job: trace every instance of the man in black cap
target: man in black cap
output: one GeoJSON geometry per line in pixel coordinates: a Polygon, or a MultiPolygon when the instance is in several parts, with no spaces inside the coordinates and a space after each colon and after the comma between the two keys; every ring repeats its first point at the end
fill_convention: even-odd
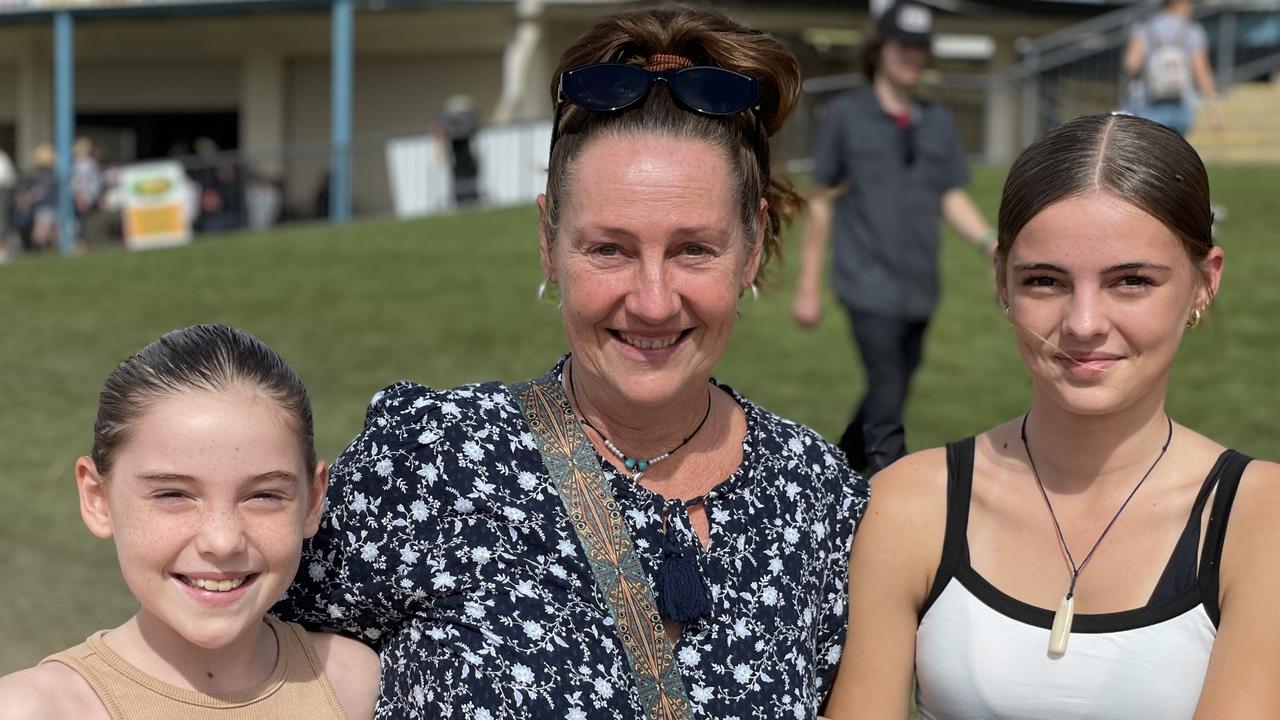
{"type": "Polygon", "coordinates": [[[989,255],[994,252],[995,234],[963,188],[970,181],[965,154],[950,113],[942,105],[919,100],[916,93],[921,76],[931,58],[932,10],[917,2],[899,1],[883,13],[862,51],[863,70],[869,85],[834,98],[827,106],[813,151],[815,191],[811,197],[793,316],[803,327],[815,326],[821,317],[822,272],[829,236],[834,235],[832,283],[838,298],[847,311],[867,378],[866,393],[839,443],[852,465],[869,476],[906,454],[903,412],[911,377],[921,360],[924,333],[938,300],[937,260],[940,217],[945,218],[960,235],[989,255]]]}

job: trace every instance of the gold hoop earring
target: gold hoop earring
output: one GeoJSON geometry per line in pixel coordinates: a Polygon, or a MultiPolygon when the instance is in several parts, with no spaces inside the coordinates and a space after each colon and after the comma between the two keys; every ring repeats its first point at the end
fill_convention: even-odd
{"type": "Polygon", "coordinates": [[[1186,322],[1186,327],[1189,329],[1198,327],[1201,324],[1204,307],[1197,307],[1192,310],[1186,322]]]}

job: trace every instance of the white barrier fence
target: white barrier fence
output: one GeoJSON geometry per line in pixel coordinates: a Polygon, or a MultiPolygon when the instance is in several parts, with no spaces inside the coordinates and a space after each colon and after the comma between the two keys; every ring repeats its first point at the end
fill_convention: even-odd
{"type": "MultiPolygon", "coordinates": [[[[477,161],[480,202],[489,206],[507,206],[533,203],[545,187],[551,128],[550,120],[538,122],[483,128],[472,138],[472,151],[477,161]]],[[[424,135],[390,139],[385,145],[386,163],[394,213],[399,218],[420,217],[452,211],[456,208],[449,152],[446,141],[439,137],[424,135]]]]}

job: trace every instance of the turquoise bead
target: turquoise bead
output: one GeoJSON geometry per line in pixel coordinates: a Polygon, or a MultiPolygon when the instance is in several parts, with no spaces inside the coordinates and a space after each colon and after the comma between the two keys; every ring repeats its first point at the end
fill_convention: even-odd
{"type": "Polygon", "coordinates": [[[637,465],[637,461],[632,458],[626,458],[624,461],[625,466],[630,470],[634,470],[637,465]]]}
{"type": "Polygon", "coordinates": [[[637,469],[642,472],[646,470],[649,464],[648,462],[644,461],[638,461],[637,465],[637,469]]]}

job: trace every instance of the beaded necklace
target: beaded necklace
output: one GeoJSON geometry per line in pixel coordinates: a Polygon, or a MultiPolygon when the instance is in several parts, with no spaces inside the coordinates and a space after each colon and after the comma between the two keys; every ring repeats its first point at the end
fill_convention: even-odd
{"type": "MultiPolygon", "coordinates": [[[[602,432],[597,428],[586,418],[585,413],[579,413],[578,417],[582,423],[600,437],[608,450],[631,472],[630,478],[634,481],[638,480],[651,466],[664,460],[690,442],[704,426],[710,415],[712,403],[711,393],[708,387],[708,398],[706,410],[701,420],[691,433],[678,444],[669,450],[647,460],[628,455],[622,451],[602,432]]],[[[571,397],[577,407],[583,408],[577,397],[571,364],[567,372],[571,397]]]]}

